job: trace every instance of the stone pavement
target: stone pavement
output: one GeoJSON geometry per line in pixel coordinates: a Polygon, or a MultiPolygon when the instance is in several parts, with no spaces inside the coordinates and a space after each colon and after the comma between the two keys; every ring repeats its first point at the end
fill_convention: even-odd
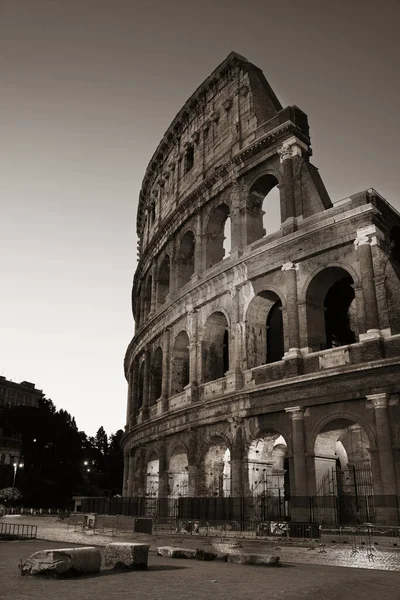
{"type": "Polygon", "coordinates": [[[34,540],[30,541],[0,542],[0,597],[4,600],[42,600],[46,598],[53,600],[91,600],[95,598],[114,600],[129,598],[144,600],[164,600],[168,598],[179,600],[251,600],[259,598],[265,600],[365,600],[399,600],[399,575],[392,572],[298,564],[284,565],[280,568],[268,568],[246,565],[239,566],[219,561],[205,562],[193,560],[164,558],[152,553],[149,557],[149,567],[147,571],[127,572],[104,570],[99,574],[62,580],[21,577],[18,567],[19,559],[26,559],[32,552],[58,547],[57,542],[34,540]]]}
{"type": "MultiPolygon", "coordinates": [[[[393,571],[400,571],[400,549],[377,547],[369,549],[361,546],[354,549],[350,544],[334,545],[301,542],[295,545],[288,545],[283,541],[272,542],[265,540],[255,540],[241,539],[236,541],[245,552],[257,554],[272,553],[280,556],[282,564],[306,564],[374,569],[393,571]]],[[[195,535],[169,534],[151,535],[133,533],[129,535],[122,535],[114,536],[98,534],[91,531],[84,532],[80,529],[75,531],[73,527],[68,528],[66,523],[60,522],[53,518],[29,517],[24,515],[15,517],[2,517],[0,522],[8,522],[32,524],[38,526],[37,537],[40,539],[78,544],[104,546],[111,541],[130,541],[146,543],[150,545],[150,552],[156,552],[157,546],[174,546],[208,550],[212,549],[214,544],[220,542],[222,538],[206,538],[195,535]]],[[[228,543],[235,541],[230,539],[228,543]]]]}

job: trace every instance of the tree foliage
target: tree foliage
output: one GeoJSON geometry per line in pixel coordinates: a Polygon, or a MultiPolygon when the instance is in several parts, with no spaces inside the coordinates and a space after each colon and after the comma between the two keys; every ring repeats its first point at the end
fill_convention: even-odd
{"type": "MultiPolygon", "coordinates": [[[[11,437],[16,434],[21,435],[24,468],[18,470],[17,479],[24,498],[24,505],[36,507],[67,507],[72,505],[72,495],[97,495],[121,493],[122,482],[123,456],[118,444],[123,432],[121,431],[108,437],[103,427],[99,428],[94,438],[86,436],[84,432],[78,430],[75,420],[65,409],[57,410],[51,399],[43,399],[38,407],[20,406],[7,408],[0,412],[0,426],[4,437],[11,437]]],[[[0,489],[12,480],[12,464],[0,468],[0,489]]]]}
{"type": "Polygon", "coordinates": [[[0,501],[5,503],[6,504],[10,504],[19,500],[23,498],[21,493],[17,488],[13,487],[9,487],[0,490],[0,501]]]}

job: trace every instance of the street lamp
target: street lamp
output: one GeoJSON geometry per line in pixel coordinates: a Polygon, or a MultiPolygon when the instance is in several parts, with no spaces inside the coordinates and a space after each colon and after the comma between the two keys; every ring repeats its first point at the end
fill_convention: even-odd
{"type": "Polygon", "coordinates": [[[18,463],[19,462],[14,462],[13,467],[14,472],[13,481],[13,489],[15,486],[16,476],[18,468],[23,468],[24,466],[24,464],[22,462],[18,463]]]}

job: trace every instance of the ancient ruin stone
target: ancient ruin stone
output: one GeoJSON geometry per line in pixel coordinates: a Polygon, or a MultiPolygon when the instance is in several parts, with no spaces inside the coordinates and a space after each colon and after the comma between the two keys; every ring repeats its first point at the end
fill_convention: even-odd
{"type": "Polygon", "coordinates": [[[33,554],[24,562],[20,565],[21,575],[27,575],[56,576],[76,575],[99,572],[101,565],[101,554],[100,549],[93,547],[81,547],[79,548],[69,548],[42,550],[33,554]]]}
{"type": "Polygon", "coordinates": [[[236,564],[244,564],[266,566],[280,566],[280,556],[255,555],[242,553],[244,554],[232,554],[228,556],[228,562],[236,564]]]}
{"type": "Polygon", "coordinates": [[[192,549],[176,548],[168,546],[162,547],[157,547],[157,554],[163,556],[173,558],[187,558],[192,559],[196,558],[196,550],[192,549]]]}
{"type": "Polygon", "coordinates": [[[114,568],[141,569],[147,569],[148,563],[149,544],[131,543],[110,543],[105,546],[104,562],[105,566],[110,566],[114,568]]]}

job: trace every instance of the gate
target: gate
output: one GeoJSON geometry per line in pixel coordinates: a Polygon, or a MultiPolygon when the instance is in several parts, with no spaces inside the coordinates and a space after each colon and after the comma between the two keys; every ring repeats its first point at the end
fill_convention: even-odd
{"type": "Polygon", "coordinates": [[[323,478],[313,505],[314,519],[319,521],[336,525],[353,525],[366,522],[371,523],[376,522],[376,514],[374,497],[371,465],[366,462],[352,465],[345,469],[334,468],[329,470],[323,478]]]}

